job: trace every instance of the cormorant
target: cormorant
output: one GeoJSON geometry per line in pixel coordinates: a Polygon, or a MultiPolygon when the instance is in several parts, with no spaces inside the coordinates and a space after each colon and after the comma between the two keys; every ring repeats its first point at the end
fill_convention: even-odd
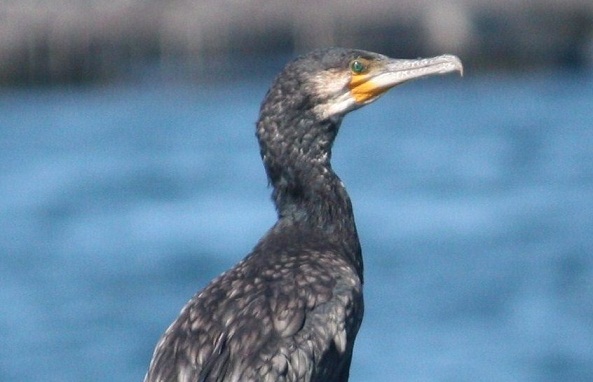
{"type": "Polygon", "coordinates": [[[212,281],[188,302],[157,344],[144,382],[253,381],[347,381],[355,338],[363,317],[363,260],[350,200],[343,184],[330,165],[331,149],[344,115],[375,100],[392,87],[412,79],[455,71],[462,72],[462,63],[457,57],[449,55],[413,60],[393,59],[371,52],[338,48],[312,51],[290,62],[274,81],[261,106],[256,131],[263,163],[273,190],[272,196],[279,219],[241,262],[212,281]]]}

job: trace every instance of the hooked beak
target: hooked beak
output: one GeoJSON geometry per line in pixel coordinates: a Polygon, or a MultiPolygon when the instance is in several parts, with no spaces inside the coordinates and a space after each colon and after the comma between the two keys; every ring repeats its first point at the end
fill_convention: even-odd
{"type": "Polygon", "coordinates": [[[376,62],[364,73],[353,75],[349,85],[350,91],[357,104],[365,104],[373,101],[388,90],[395,86],[411,80],[434,75],[444,74],[456,71],[463,75],[463,66],[461,60],[457,57],[453,55],[442,55],[431,58],[424,58],[415,60],[403,59],[393,59],[387,58],[383,61],[376,62]]]}

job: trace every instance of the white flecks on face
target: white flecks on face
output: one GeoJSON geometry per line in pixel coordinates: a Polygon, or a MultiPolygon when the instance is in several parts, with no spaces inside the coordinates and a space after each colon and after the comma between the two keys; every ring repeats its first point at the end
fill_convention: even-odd
{"type": "Polygon", "coordinates": [[[346,88],[344,93],[340,94],[336,98],[332,99],[327,103],[320,104],[315,107],[315,113],[319,116],[324,119],[329,119],[336,116],[341,116],[363,105],[357,103],[350,92],[348,88],[346,88]]]}
{"type": "Polygon", "coordinates": [[[320,73],[311,79],[311,83],[314,89],[314,93],[319,96],[319,102],[314,109],[315,114],[322,119],[326,119],[340,117],[352,110],[360,106],[356,104],[355,100],[350,92],[348,85],[351,79],[349,72],[341,70],[328,70],[320,73]]]}

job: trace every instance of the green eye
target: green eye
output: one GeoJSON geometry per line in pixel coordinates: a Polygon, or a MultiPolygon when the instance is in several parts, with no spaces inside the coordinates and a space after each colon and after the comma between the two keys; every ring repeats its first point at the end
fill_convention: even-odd
{"type": "Polygon", "coordinates": [[[356,74],[359,74],[365,71],[366,69],[366,64],[360,59],[356,59],[352,61],[351,60],[350,67],[351,71],[356,74]]]}

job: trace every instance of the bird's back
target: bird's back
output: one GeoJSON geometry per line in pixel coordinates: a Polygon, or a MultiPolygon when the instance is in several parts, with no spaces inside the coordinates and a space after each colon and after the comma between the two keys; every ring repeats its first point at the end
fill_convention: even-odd
{"type": "Polygon", "coordinates": [[[295,227],[290,230],[272,230],[245,259],[210,283],[207,287],[188,302],[177,319],[165,333],[157,345],[145,382],[168,381],[347,381],[354,340],[363,314],[361,281],[357,271],[340,253],[345,249],[306,230],[295,227]]]}

